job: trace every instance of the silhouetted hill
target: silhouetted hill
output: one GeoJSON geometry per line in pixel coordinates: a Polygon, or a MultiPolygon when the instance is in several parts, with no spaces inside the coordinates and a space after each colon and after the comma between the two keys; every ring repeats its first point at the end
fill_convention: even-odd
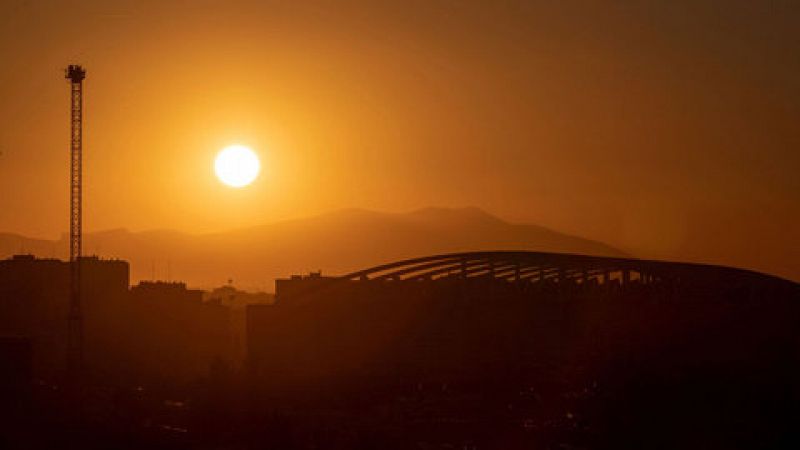
{"type": "MultiPolygon", "coordinates": [[[[220,285],[232,278],[237,286],[254,289],[272,290],[274,278],[319,269],[326,273],[343,273],[393,260],[446,252],[507,249],[533,250],[619,256],[624,253],[603,243],[564,234],[536,225],[509,223],[476,208],[451,209],[447,208],[426,208],[403,214],[384,213],[358,209],[347,209],[307,218],[285,221],[213,234],[193,235],[167,230],[132,232],[122,229],[91,233],[85,237],[84,253],[129,260],[131,264],[132,282],[142,279],[168,278],[186,281],[193,286],[210,287],[220,285]]],[[[28,239],[18,235],[0,234],[0,257],[24,251],[43,256],[66,257],[66,240],[50,241],[28,239]]]]}
{"type": "Polygon", "coordinates": [[[43,257],[60,257],[66,254],[67,248],[65,242],[30,238],[14,233],[0,233],[0,256],[5,257],[15,254],[23,254],[28,253],[43,257]]]}

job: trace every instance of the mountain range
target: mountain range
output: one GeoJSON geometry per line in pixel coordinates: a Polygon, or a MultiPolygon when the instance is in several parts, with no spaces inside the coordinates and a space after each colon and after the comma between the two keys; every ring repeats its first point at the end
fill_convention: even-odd
{"type": "MultiPolygon", "coordinates": [[[[448,252],[492,250],[531,250],[613,256],[624,256],[623,252],[606,244],[558,232],[538,225],[509,223],[477,208],[425,208],[406,213],[387,213],[358,209],[346,209],[311,217],[277,222],[258,226],[210,234],[189,234],[171,230],[157,230],[136,232],[120,229],[89,233],[84,236],[84,254],[130,261],[132,283],[145,279],[166,279],[184,281],[192,287],[211,288],[232,281],[234,285],[245,289],[272,291],[274,279],[298,273],[320,270],[327,274],[341,274],[395,260],[448,252]]],[[[67,257],[67,238],[56,240],[32,239],[16,234],[0,233],[0,258],[20,253],[29,253],[41,257],[67,257]]]]}

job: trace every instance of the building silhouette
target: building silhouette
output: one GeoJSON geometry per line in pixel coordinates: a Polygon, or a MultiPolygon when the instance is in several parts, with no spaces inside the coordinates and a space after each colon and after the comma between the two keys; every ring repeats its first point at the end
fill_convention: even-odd
{"type": "MultiPolygon", "coordinates": [[[[62,371],[66,363],[67,339],[67,318],[69,301],[70,266],[68,262],[52,259],[38,259],[31,255],[17,255],[0,263],[0,335],[25,337],[31,339],[33,358],[33,372],[39,376],[54,377],[62,371]]],[[[113,305],[123,300],[127,295],[129,279],[127,262],[116,260],[104,260],[94,257],[81,257],[79,261],[83,275],[81,290],[85,313],[85,327],[84,332],[87,354],[97,354],[96,350],[102,343],[107,328],[104,322],[113,305]]]]}
{"type": "MultiPolygon", "coordinates": [[[[232,364],[230,308],[221,304],[203,301],[203,291],[187,289],[183,283],[143,282],[129,288],[129,267],[127,261],[105,260],[95,257],[83,257],[79,259],[82,274],[81,299],[83,309],[85,376],[108,380],[118,384],[163,381],[179,382],[207,375],[211,363],[218,359],[232,364]]],[[[0,262],[0,336],[25,338],[31,343],[32,372],[36,378],[56,380],[61,377],[66,363],[67,317],[69,302],[69,263],[52,259],[39,259],[29,255],[18,255],[0,262]]]]}
{"type": "Polygon", "coordinates": [[[299,400],[308,406],[308,414],[328,430],[327,441],[345,440],[338,449],[358,444],[345,435],[372,436],[379,442],[406,442],[398,448],[411,448],[423,442],[435,448],[527,448],[559,445],[593,447],[674,447],[693,438],[717,447],[753,446],[767,430],[785,440],[792,432],[784,418],[799,401],[794,376],[800,373],[792,348],[800,315],[800,287],[796,284],[753,272],[722,267],[529,252],[482,252],[466,254],[440,255],[392,263],[334,278],[315,274],[276,280],[276,303],[247,307],[248,365],[254,397],[280,411],[294,411],[299,400]]]}
{"type": "Polygon", "coordinates": [[[800,364],[796,349],[800,310],[800,285],[766,275],[725,267],[547,253],[498,251],[439,255],[394,262],[340,276],[325,276],[318,272],[276,280],[275,297],[244,294],[229,285],[207,293],[176,282],[145,281],[130,287],[127,262],[82,257],[86,362],[81,396],[64,391],[58,373],[64,369],[69,272],[67,263],[23,255],[0,261],[0,393],[15,406],[1,410],[0,443],[10,442],[30,448],[48,448],[68,444],[82,448],[109,448],[125,443],[131,448],[463,448],[486,449],[549,448],[674,448],[691,441],[713,448],[775,447],[798,441],[793,412],[800,401],[800,364]]]}

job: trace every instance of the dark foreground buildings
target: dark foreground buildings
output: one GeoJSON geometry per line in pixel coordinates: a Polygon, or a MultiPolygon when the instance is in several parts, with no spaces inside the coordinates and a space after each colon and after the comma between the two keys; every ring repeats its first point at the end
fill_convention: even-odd
{"type": "Polygon", "coordinates": [[[18,447],[304,449],[718,448],[790,448],[798,444],[800,385],[800,288],[797,284],[755,273],[720,267],[524,252],[486,252],[429,257],[389,264],[340,277],[325,277],[318,273],[276,281],[275,302],[247,305],[245,321],[240,318],[239,292],[229,287],[207,295],[178,283],[143,283],[128,289],[126,262],[86,259],[85,315],[87,372],[83,387],[71,390],[48,375],[58,371],[66,314],[66,263],[23,257],[0,262],[0,306],[4,339],[0,341],[6,411],[20,412],[0,423],[0,443],[18,447]],[[247,344],[245,364],[238,364],[242,335],[247,344]],[[235,329],[246,321],[246,332],[235,329]]]}
{"type": "MultiPolygon", "coordinates": [[[[144,282],[129,288],[129,266],[125,261],[83,257],[80,261],[83,276],[82,297],[85,377],[121,384],[181,383],[207,375],[211,361],[228,359],[231,344],[229,307],[202,301],[202,291],[190,290],[182,283],[144,282]]],[[[69,263],[52,259],[38,259],[27,254],[0,261],[0,336],[28,340],[31,351],[31,373],[34,378],[56,382],[62,378],[66,360],[67,324],[66,319],[69,288],[69,263]]]]}
{"type": "MultiPolygon", "coordinates": [[[[56,378],[63,370],[66,360],[67,318],[70,275],[68,262],[52,259],[38,259],[31,255],[17,255],[10,259],[0,261],[0,336],[9,336],[29,339],[31,344],[33,373],[39,378],[56,378]]],[[[85,328],[84,333],[89,355],[95,355],[98,346],[102,346],[102,336],[107,328],[107,321],[114,307],[126,298],[129,282],[129,271],[127,262],[115,260],[107,261],[89,257],[79,260],[85,277],[82,285],[85,328]]]]}
{"type": "Polygon", "coordinates": [[[248,357],[253,396],[266,411],[282,410],[298,432],[290,438],[325,448],[763,448],[799,444],[800,368],[800,291],[796,284],[746,271],[717,267],[563,255],[498,252],[438,256],[391,264],[336,279],[313,275],[276,281],[276,304],[251,306],[248,312],[248,357]]]}

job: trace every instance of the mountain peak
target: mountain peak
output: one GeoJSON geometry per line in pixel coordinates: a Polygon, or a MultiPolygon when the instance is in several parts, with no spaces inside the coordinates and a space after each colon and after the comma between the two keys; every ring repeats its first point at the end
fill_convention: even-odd
{"type": "MultiPolygon", "coordinates": [[[[622,253],[604,244],[564,234],[535,225],[509,223],[477,207],[427,207],[403,213],[390,213],[353,208],[338,210],[316,216],[211,234],[193,235],[167,230],[135,232],[119,229],[88,234],[85,247],[101,256],[121,258],[130,262],[132,281],[163,276],[184,281],[194,287],[212,287],[227,279],[235,279],[240,287],[270,291],[274,279],[311,270],[322,270],[326,273],[339,274],[400,259],[443,253],[488,250],[529,250],[616,256],[622,253]]],[[[37,254],[64,254],[63,242],[49,241],[36,242],[24,239],[0,236],[0,256],[7,256],[22,249],[37,254]]]]}
{"type": "Polygon", "coordinates": [[[471,206],[469,207],[454,208],[440,207],[428,207],[415,210],[404,215],[408,218],[430,222],[435,222],[444,225],[452,226],[460,224],[473,224],[502,225],[508,223],[497,217],[477,207],[471,206]]]}

